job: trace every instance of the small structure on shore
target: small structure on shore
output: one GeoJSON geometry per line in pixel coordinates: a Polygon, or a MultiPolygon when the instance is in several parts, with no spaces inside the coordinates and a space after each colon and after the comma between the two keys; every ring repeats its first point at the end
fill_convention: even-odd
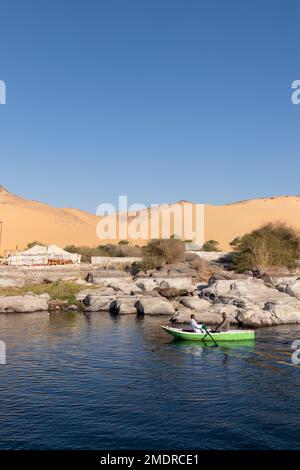
{"type": "Polygon", "coordinates": [[[31,248],[27,250],[21,252],[17,252],[12,255],[9,255],[6,260],[6,264],[13,266],[29,266],[52,265],[56,265],[79,264],[81,260],[81,255],[74,253],[70,253],[55,245],[44,246],[36,245],[31,248]]]}

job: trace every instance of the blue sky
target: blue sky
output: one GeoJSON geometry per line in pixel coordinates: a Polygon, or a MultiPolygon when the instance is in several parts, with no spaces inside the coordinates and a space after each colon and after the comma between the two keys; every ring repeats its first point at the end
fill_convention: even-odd
{"type": "Polygon", "coordinates": [[[283,194],[299,194],[300,154],[300,107],[291,103],[291,82],[300,78],[299,48],[300,38],[299,18],[300,4],[295,0],[207,1],[181,0],[1,0],[0,53],[0,78],[7,84],[7,105],[0,105],[0,183],[15,193],[62,207],[77,207],[94,212],[99,202],[116,202],[118,194],[127,194],[130,202],[152,203],[176,201],[180,199],[219,204],[242,199],[283,194]]]}

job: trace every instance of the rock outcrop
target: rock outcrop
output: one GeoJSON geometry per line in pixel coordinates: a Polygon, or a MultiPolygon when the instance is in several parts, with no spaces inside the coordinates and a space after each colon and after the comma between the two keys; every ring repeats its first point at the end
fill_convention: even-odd
{"type": "Polygon", "coordinates": [[[232,313],[235,320],[243,326],[255,327],[294,323],[300,323],[300,301],[293,297],[272,287],[267,287],[262,280],[252,278],[232,281],[224,280],[216,281],[207,288],[201,291],[202,297],[214,304],[220,304],[224,306],[230,306],[234,309],[232,313]]]}
{"type": "Polygon", "coordinates": [[[180,303],[184,306],[192,310],[199,311],[205,311],[209,309],[211,304],[210,303],[210,302],[204,299],[197,297],[183,297],[181,298],[180,299],[180,303]]]}
{"type": "Polygon", "coordinates": [[[139,299],[137,296],[117,296],[116,300],[112,301],[110,305],[110,311],[111,313],[120,314],[136,314],[137,312],[137,303],[139,299]]]}
{"type": "Polygon", "coordinates": [[[172,315],[175,313],[175,309],[169,301],[162,297],[142,296],[136,304],[138,313],[148,315],[148,314],[155,315],[172,315]]]}
{"type": "Polygon", "coordinates": [[[39,296],[31,293],[29,293],[23,296],[4,296],[0,297],[0,313],[28,313],[40,311],[48,311],[48,297],[43,295],[39,296]]]}
{"type": "MultiPolygon", "coordinates": [[[[286,285],[285,292],[289,295],[298,299],[299,301],[300,299],[300,279],[297,279],[290,283],[287,283],[286,285]]],[[[281,285],[282,287],[282,284],[281,285]]]]}
{"type": "Polygon", "coordinates": [[[84,311],[89,312],[98,312],[100,311],[105,312],[109,312],[110,310],[110,306],[113,300],[115,300],[114,296],[109,295],[97,294],[89,294],[83,299],[84,311]]]}

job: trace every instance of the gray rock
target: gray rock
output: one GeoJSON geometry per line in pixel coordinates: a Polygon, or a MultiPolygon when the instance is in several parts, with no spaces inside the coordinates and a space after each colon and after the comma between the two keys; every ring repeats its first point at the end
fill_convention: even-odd
{"type": "Polygon", "coordinates": [[[193,311],[193,313],[189,308],[185,307],[181,307],[171,318],[170,320],[171,322],[182,323],[189,323],[191,318],[192,313],[196,316],[196,321],[203,324],[203,323],[208,324],[217,324],[221,322],[221,316],[216,313],[212,312],[208,311],[210,310],[204,311],[193,311]]]}
{"type": "Polygon", "coordinates": [[[134,296],[119,296],[111,303],[110,308],[111,313],[122,314],[137,314],[137,307],[136,305],[139,299],[138,297],[134,296]]]}
{"type": "Polygon", "coordinates": [[[85,312],[93,312],[102,311],[109,312],[110,310],[110,306],[112,302],[112,301],[116,299],[114,297],[109,295],[89,294],[83,299],[84,309],[85,312]]]}
{"type": "MultiPolygon", "coordinates": [[[[211,305],[207,300],[197,297],[183,297],[181,298],[180,299],[180,303],[184,306],[192,310],[194,310],[198,312],[200,311],[204,311],[209,309],[211,305]]],[[[189,312],[192,313],[194,312],[189,312]]]]}
{"type": "Polygon", "coordinates": [[[85,289],[79,292],[76,296],[76,300],[80,302],[82,302],[84,298],[88,296],[89,295],[97,295],[110,296],[114,296],[115,294],[115,292],[113,288],[107,287],[102,287],[98,288],[95,288],[85,289]]]}
{"type": "Polygon", "coordinates": [[[44,294],[40,294],[39,297],[45,299],[47,301],[51,300],[51,296],[47,293],[42,293],[44,294]]]}
{"type": "Polygon", "coordinates": [[[289,323],[300,323],[300,301],[294,297],[292,297],[285,293],[280,292],[274,288],[267,287],[262,280],[250,278],[246,280],[224,281],[225,280],[216,281],[209,287],[202,291],[203,297],[214,301],[216,306],[221,304],[223,309],[225,304],[236,308],[235,320],[245,326],[256,327],[282,324],[289,323]]]}
{"type": "Polygon", "coordinates": [[[238,323],[236,317],[238,310],[236,306],[230,305],[214,304],[210,304],[206,300],[205,309],[204,304],[200,305],[201,309],[199,310],[191,309],[187,307],[181,306],[177,312],[171,317],[171,321],[174,321],[180,323],[189,323],[191,314],[195,314],[196,320],[200,323],[204,323],[210,325],[214,325],[219,324],[222,320],[222,313],[225,312],[228,316],[230,320],[233,325],[238,323]]]}
{"type": "Polygon", "coordinates": [[[151,291],[155,289],[158,285],[158,284],[154,279],[150,278],[145,278],[147,279],[138,279],[136,282],[137,287],[144,291],[151,291]]]}
{"type": "Polygon", "coordinates": [[[287,284],[285,292],[289,295],[298,299],[299,301],[300,299],[300,280],[298,279],[292,282],[287,284]]]}
{"type": "Polygon", "coordinates": [[[159,297],[157,298],[161,297],[159,293],[155,290],[153,291],[141,291],[138,295],[141,297],[159,297]]]}
{"type": "Polygon", "coordinates": [[[138,313],[148,315],[148,314],[157,315],[167,315],[171,316],[175,313],[175,309],[169,301],[162,297],[142,296],[136,304],[137,306],[138,313]]]}
{"type": "Polygon", "coordinates": [[[165,278],[159,282],[159,287],[164,288],[175,288],[179,290],[181,289],[185,289],[187,291],[192,293],[196,288],[191,279],[182,277],[184,278],[165,278]]]}
{"type": "Polygon", "coordinates": [[[113,288],[115,292],[119,292],[128,295],[133,295],[139,292],[141,292],[141,290],[134,282],[130,281],[123,281],[122,280],[118,281],[110,282],[108,286],[113,288]]]}
{"type": "Polygon", "coordinates": [[[167,299],[172,299],[180,296],[180,294],[183,289],[181,290],[176,289],[178,288],[168,288],[170,287],[164,288],[159,288],[161,287],[157,288],[157,292],[163,297],[167,299]]]}
{"type": "Polygon", "coordinates": [[[0,297],[0,313],[26,313],[40,311],[48,311],[48,299],[44,297],[32,294],[22,296],[4,296],[0,297]]]}

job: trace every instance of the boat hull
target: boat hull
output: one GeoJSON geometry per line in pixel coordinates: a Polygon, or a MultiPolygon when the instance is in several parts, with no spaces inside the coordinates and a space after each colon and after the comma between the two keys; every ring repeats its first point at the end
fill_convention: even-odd
{"type": "Polygon", "coordinates": [[[213,342],[212,340],[225,342],[230,341],[239,341],[252,340],[255,338],[255,334],[254,330],[231,330],[226,332],[214,333],[210,332],[210,336],[208,333],[202,334],[186,331],[179,329],[166,326],[162,326],[162,329],[177,339],[188,340],[192,341],[213,342]]]}

